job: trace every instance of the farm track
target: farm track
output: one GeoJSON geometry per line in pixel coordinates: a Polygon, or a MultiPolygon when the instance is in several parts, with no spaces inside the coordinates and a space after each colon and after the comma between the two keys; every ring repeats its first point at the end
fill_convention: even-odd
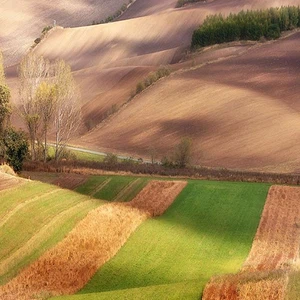
{"type": "Polygon", "coordinates": [[[161,215],[169,206],[180,192],[185,186],[186,182],[151,181],[131,202],[125,203],[111,203],[103,205],[99,208],[92,211],[71,231],[65,239],[43,255],[35,262],[24,270],[15,278],[7,284],[0,287],[0,300],[20,299],[30,299],[34,296],[42,292],[48,292],[54,295],[74,293],[86,284],[86,283],[97,270],[101,266],[108,260],[115,255],[135,229],[144,221],[149,217],[161,215]]]}
{"type": "Polygon", "coordinates": [[[124,200],[124,198],[132,189],[134,187],[141,182],[141,179],[139,178],[131,182],[120,191],[113,200],[115,202],[123,202],[124,200]]]}
{"type": "Polygon", "coordinates": [[[50,191],[37,196],[32,198],[32,199],[26,201],[19,204],[5,215],[3,216],[1,221],[0,222],[0,227],[1,227],[17,212],[25,206],[36,201],[40,200],[57,192],[61,190],[60,189],[57,189],[50,191]]]}
{"type": "Polygon", "coordinates": [[[92,197],[104,188],[111,180],[111,178],[109,178],[103,182],[99,185],[91,192],[90,196],[92,197]]]}
{"type": "Polygon", "coordinates": [[[249,255],[243,266],[242,270],[236,275],[213,278],[209,284],[205,288],[203,299],[208,300],[228,299],[232,300],[237,299],[262,299],[284,300],[286,296],[290,271],[291,272],[298,267],[299,261],[300,235],[300,209],[299,205],[300,197],[300,188],[296,187],[272,186],[269,191],[267,199],[257,232],[249,255]]]}
{"type": "Polygon", "coordinates": [[[88,204],[88,201],[83,201],[72,207],[60,213],[52,219],[46,224],[37,232],[23,245],[18,249],[12,253],[9,257],[4,260],[0,262],[0,283],[2,277],[11,269],[18,265],[23,260],[31,255],[34,251],[40,247],[40,245],[48,239],[58,227],[62,225],[65,220],[76,213],[80,212],[81,210],[85,209],[88,204]]]}

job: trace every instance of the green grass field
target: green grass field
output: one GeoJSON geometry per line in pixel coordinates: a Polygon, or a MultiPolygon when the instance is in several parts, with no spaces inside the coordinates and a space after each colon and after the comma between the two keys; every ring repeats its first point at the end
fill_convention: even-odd
{"type": "Polygon", "coordinates": [[[77,192],[82,194],[89,195],[97,199],[101,199],[109,201],[129,201],[133,199],[141,190],[147,183],[149,179],[147,178],[140,178],[129,176],[90,176],[86,182],[75,189],[77,192]]]}
{"type": "Polygon", "coordinates": [[[0,213],[1,217],[0,222],[0,284],[3,284],[17,274],[19,270],[37,258],[44,252],[64,238],[64,237],[75,225],[80,220],[91,210],[105,202],[96,200],[68,190],[60,189],[54,186],[36,182],[29,182],[18,188],[0,192],[0,213]]]}
{"type": "Polygon", "coordinates": [[[102,267],[82,290],[75,296],[62,297],[62,299],[176,299],[199,299],[205,285],[212,275],[237,272],[248,255],[257,228],[268,191],[269,185],[265,184],[195,181],[189,181],[188,185],[164,215],[158,218],[148,220],[140,226],[117,255],[102,267]]]}

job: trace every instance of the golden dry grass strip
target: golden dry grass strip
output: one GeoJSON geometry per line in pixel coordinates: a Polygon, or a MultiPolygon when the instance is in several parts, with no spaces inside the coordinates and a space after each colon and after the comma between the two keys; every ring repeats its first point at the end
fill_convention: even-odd
{"type": "Polygon", "coordinates": [[[48,239],[52,234],[55,229],[62,224],[64,220],[70,216],[76,211],[84,209],[88,205],[89,205],[88,201],[84,201],[64,211],[53,218],[50,222],[45,225],[29,240],[20,248],[14,252],[7,258],[0,263],[0,276],[4,275],[21,261],[35,249],[44,241],[48,239]]]}
{"type": "Polygon", "coordinates": [[[15,176],[0,172],[0,191],[8,189],[13,188],[21,184],[26,182],[26,180],[15,176]]]}
{"type": "Polygon", "coordinates": [[[204,300],[232,299],[259,300],[269,299],[274,300],[284,300],[286,295],[289,274],[297,265],[299,261],[300,239],[300,188],[296,187],[280,186],[272,186],[269,191],[268,195],[256,234],[248,257],[244,264],[240,273],[236,275],[212,278],[205,288],[203,296],[204,300]],[[284,272],[279,276],[273,276],[274,272],[284,272]]]}
{"type": "Polygon", "coordinates": [[[116,196],[113,201],[117,201],[116,202],[124,200],[123,199],[123,198],[130,189],[135,185],[141,181],[141,179],[139,178],[131,182],[120,191],[116,196]]]}
{"type": "Polygon", "coordinates": [[[59,191],[61,191],[61,189],[57,189],[50,191],[41,195],[35,197],[31,199],[21,203],[15,207],[15,208],[10,211],[5,215],[3,217],[1,221],[0,222],[0,227],[1,227],[17,212],[25,206],[36,201],[38,201],[45,197],[53,194],[59,191]]]}
{"type": "Polygon", "coordinates": [[[243,267],[243,270],[264,270],[285,269],[299,259],[300,231],[300,188],[296,187],[280,186],[272,186],[270,189],[258,229],[249,255],[243,267]]]}
{"type": "Polygon", "coordinates": [[[4,300],[19,299],[17,300],[30,299],[44,293],[48,293],[52,295],[71,294],[82,288],[102,265],[114,256],[138,226],[149,217],[161,215],[171,204],[187,183],[182,181],[151,181],[144,188],[131,202],[125,203],[112,203],[106,204],[92,211],[69,233],[67,237],[53,248],[48,251],[35,262],[25,269],[15,278],[4,286],[0,287],[0,299],[4,300]]]}

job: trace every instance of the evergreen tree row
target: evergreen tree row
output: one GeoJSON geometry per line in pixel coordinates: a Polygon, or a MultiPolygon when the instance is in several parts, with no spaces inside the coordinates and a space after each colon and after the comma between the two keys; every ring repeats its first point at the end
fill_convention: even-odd
{"type": "Polygon", "coordinates": [[[300,7],[288,6],[289,7],[272,8],[264,10],[252,11],[242,11],[237,14],[231,14],[225,18],[221,14],[217,15],[208,16],[200,27],[194,31],[192,39],[192,47],[202,47],[220,43],[229,42],[237,40],[258,40],[263,37],[267,39],[276,39],[280,37],[282,31],[291,30],[300,26],[300,7]]]}

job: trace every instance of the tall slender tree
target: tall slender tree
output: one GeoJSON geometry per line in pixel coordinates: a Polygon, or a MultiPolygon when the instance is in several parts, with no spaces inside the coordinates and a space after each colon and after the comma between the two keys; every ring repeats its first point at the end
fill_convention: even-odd
{"type": "Polygon", "coordinates": [[[38,136],[39,129],[41,122],[40,111],[39,104],[36,98],[36,94],[37,90],[41,83],[45,81],[49,78],[50,72],[50,62],[42,57],[38,56],[33,53],[28,53],[22,60],[20,64],[19,71],[20,87],[19,91],[21,102],[21,114],[24,120],[29,133],[31,150],[31,156],[33,161],[37,158],[36,143],[38,136]]]}
{"type": "Polygon", "coordinates": [[[54,115],[55,146],[55,161],[59,160],[67,143],[70,139],[72,135],[76,132],[80,124],[81,120],[80,97],[79,89],[77,87],[71,71],[71,67],[62,60],[58,60],[55,64],[54,71],[55,76],[54,77],[56,89],[56,105],[54,115]]]}
{"type": "Polygon", "coordinates": [[[46,162],[48,153],[47,140],[48,133],[50,126],[51,128],[50,123],[53,117],[54,112],[56,107],[57,90],[55,85],[50,83],[44,82],[43,81],[37,89],[36,93],[36,97],[37,105],[39,111],[39,115],[41,120],[42,126],[42,134],[44,138],[44,155],[43,153],[44,158],[44,162],[46,162]]]}

